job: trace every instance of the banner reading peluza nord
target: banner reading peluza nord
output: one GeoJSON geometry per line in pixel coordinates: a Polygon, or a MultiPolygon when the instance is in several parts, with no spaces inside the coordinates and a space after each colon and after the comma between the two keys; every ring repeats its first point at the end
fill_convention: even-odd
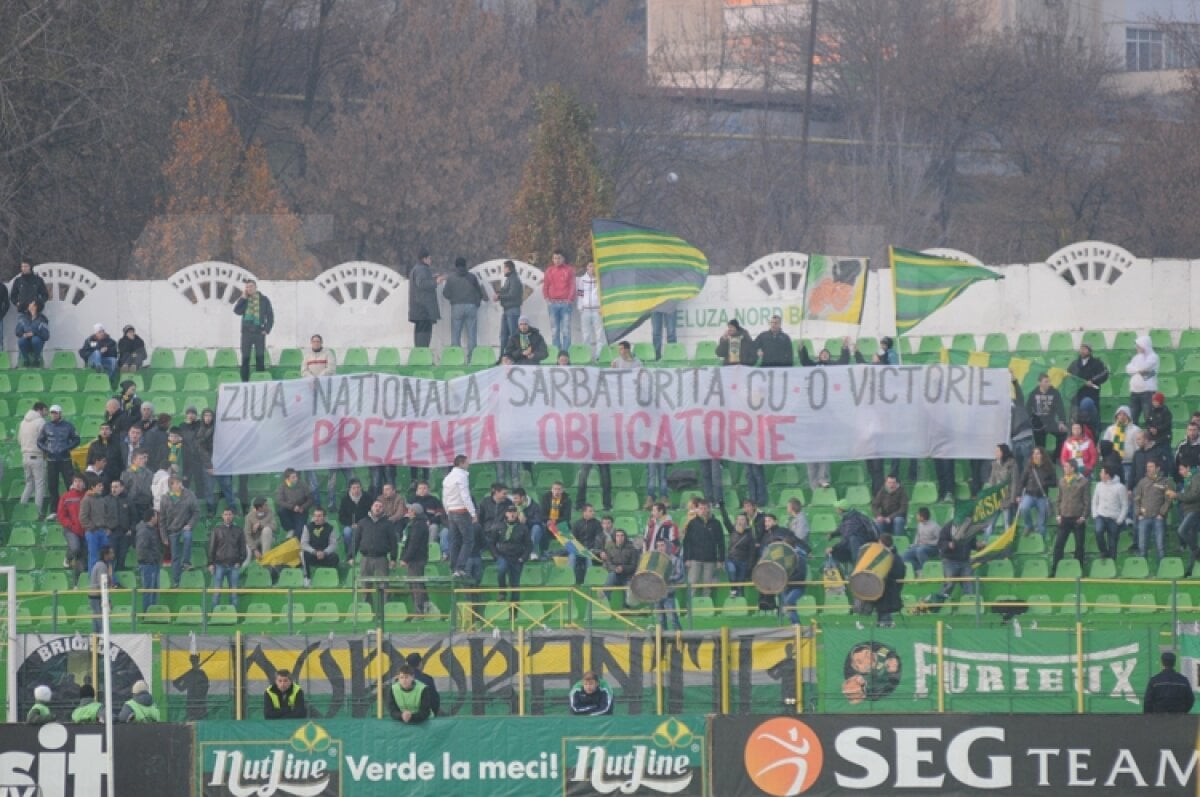
{"type": "Polygon", "coordinates": [[[1006,371],[951,365],[760,369],[733,367],[626,369],[504,366],[446,381],[373,373],[310,379],[221,385],[213,467],[220,474],[396,464],[446,466],[461,452],[473,461],[612,462],[675,462],[710,458],[751,463],[780,463],[890,457],[983,458],[1009,436],[1009,379],[1006,371]]]}

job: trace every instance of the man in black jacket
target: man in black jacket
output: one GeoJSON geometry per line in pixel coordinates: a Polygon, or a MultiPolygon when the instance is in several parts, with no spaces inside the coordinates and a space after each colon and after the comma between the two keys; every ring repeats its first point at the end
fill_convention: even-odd
{"type": "MultiPolygon", "coordinates": [[[[719,522],[711,513],[711,506],[707,500],[701,498],[698,503],[698,514],[687,524],[682,547],[682,554],[687,570],[687,580],[690,585],[713,583],[716,568],[725,558],[725,544],[724,533],[719,522]]],[[[698,589],[696,594],[702,596],[711,596],[711,587],[698,589]]]]}
{"type": "Polygon", "coordinates": [[[305,577],[305,586],[310,586],[313,568],[337,568],[340,562],[337,552],[338,537],[332,524],[328,523],[324,509],[318,508],[313,510],[311,520],[303,526],[300,538],[302,561],[305,577]]]}
{"type": "Polygon", "coordinates": [[[1195,700],[1192,685],[1187,678],[1175,671],[1176,655],[1171,651],[1166,651],[1161,654],[1162,671],[1151,678],[1148,683],[1144,698],[1144,714],[1162,713],[1188,714],[1192,708],[1195,700]]]}
{"type": "Polygon", "coordinates": [[[257,290],[257,283],[253,278],[245,281],[243,296],[234,304],[234,313],[242,317],[241,330],[241,380],[248,383],[251,350],[255,351],[255,367],[257,372],[265,372],[265,336],[270,333],[274,323],[273,309],[269,299],[257,290]]]}
{"type": "Polygon", "coordinates": [[[358,478],[351,478],[348,484],[347,494],[342,497],[340,503],[338,511],[338,520],[342,528],[342,535],[347,558],[352,560],[354,555],[353,542],[353,536],[359,522],[369,515],[371,506],[374,501],[374,496],[364,491],[361,482],[358,478]]]}
{"type": "Polygon", "coordinates": [[[1078,352],[1078,357],[1068,366],[1068,372],[1079,379],[1083,380],[1084,384],[1080,386],[1072,400],[1072,409],[1078,406],[1084,398],[1091,398],[1095,405],[1096,411],[1096,417],[1101,417],[1100,386],[1107,381],[1110,375],[1109,370],[1103,362],[1093,356],[1092,347],[1086,343],[1081,343],[1078,352]]]}
{"type": "Polygon", "coordinates": [[[500,304],[502,311],[499,348],[502,352],[506,347],[511,337],[517,333],[518,323],[524,298],[524,286],[517,274],[515,263],[511,260],[505,260],[502,266],[503,278],[501,286],[497,294],[496,299],[500,304]]]}
{"type": "Polygon", "coordinates": [[[412,580],[413,612],[418,615],[425,615],[430,613],[424,581],[425,570],[428,559],[430,532],[424,508],[420,503],[413,502],[406,505],[406,531],[402,548],[399,557],[400,562],[404,565],[408,578],[412,580]]]}
{"type": "Polygon", "coordinates": [[[516,333],[510,337],[505,346],[503,354],[510,358],[514,364],[538,364],[547,357],[549,353],[545,339],[538,329],[531,326],[528,317],[520,315],[516,333]]]}
{"type": "MultiPolygon", "coordinates": [[[[397,557],[397,542],[394,524],[383,513],[383,504],[377,498],[372,504],[370,514],[359,522],[351,544],[356,556],[361,557],[360,577],[383,577],[388,575],[390,570],[394,569],[397,557]]],[[[349,564],[353,565],[353,560],[349,560],[349,564]]]]}
{"type": "Polygon", "coordinates": [[[36,302],[39,308],[44,309],[49,297],[48,289],[43,278],[34,272],[30,263],[23,260],[20,265],[20,273],[12,282],[10,294],[11,304],[19,313],[27,312],[30,303],[36,302]]]}
{"type": "Polygon", "coordinates": [[[268,720],[283,719],[303,719],[308,717],[303,691],[298,685],[292,682],[290,670],[281,669],[276,672],[273,683],[266,691],[264,695],[264,719],[268,720]]]}
{"type": "Polygon", "coordinates": [[[491,485],[489,497],[479,501],[477,521],[485,536],[498,527],[503,525],[505,521],[505,512],[507,508],[513,506],[513,502],[509,499],[507,486],[497,481],[491,485]]]}
{"type": "Polygon", "coordinates": [[[781,328],[782,320],[780,315],[776,314],[771,317],[768,330],[760,333],[755,342],[755,348],[759,358],[759,366],[764,367],[790,367],[794,365],[795,355],[791,339],[781,328]]]}
{"type": "Polygon", "coordinates": [[[531,542],[528,528],[518,520],[518,509],[510,503],[505,509],[503,522],[492,527],[489,535],[492,551],[496,562],[499,591],[497,600],[517,602],[521,599],[519,590],[523,566],[531,551],[531,542]],[[511,591],[506,593],[511,583],[511,591]]]}
{"type": "Polygon", "coordinates": [[[589,553],[598,555],[605,550],[606,542],[601,522],[595,515],[594,507],[590,504],[584,504],[581,510],[581,516],[571,527],[571,534],[581,549],[575,555],[573,564],[576,582],[576,586],[584,584],[588,567],[593,557],[589,553]]]}
{"type": "Polygon", "coordinates": [[[445,280],[442,291],[451,309],[451,338],[450,345],[459,346],[462,334],[465,330],[467,340],[464,349],[468,362],[477,344],[477,323],[479,306],[484,298],[484,291],[477,277],[468,271],[466,259],[459,256],[455,262],[454,272],[445,280]]]}

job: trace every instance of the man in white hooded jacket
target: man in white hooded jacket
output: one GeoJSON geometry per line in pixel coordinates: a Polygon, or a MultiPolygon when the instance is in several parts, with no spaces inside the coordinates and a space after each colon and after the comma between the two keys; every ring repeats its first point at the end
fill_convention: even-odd
{"type": "Polygon", "coordinates": [[[1154,350],[1151,338],[1147,334],[1136,339],[1136,353],[1127,365],[1125,370],[1130,376],[1130,398],[1131,422],[1136,425],[1140,424],[1143,410],[1150,407],[1153,394],[1158,391],[1159,358],[1154,350]]]}

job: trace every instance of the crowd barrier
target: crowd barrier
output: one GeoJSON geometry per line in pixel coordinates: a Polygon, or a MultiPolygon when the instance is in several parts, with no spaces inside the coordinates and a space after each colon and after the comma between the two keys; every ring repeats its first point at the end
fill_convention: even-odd
{"type": "Polygon", "coordinates": [[[1195,795],[1198,776],[1197,726],[1192,718],[1175,716],[905,714],[888,716],[676,714],[660,717],[435,718],[417,726],[378,720],[211,721],[116,728],[111,761],[116,787],[107,784],[110,761],[100,726],[0,726],[0,793],[25,797],[139,797],[242,797],[273,794],[312,797],[367,797],[399,794],[435,797],[598,797],[616,794],[715,797],[872,794],[959,795],[995,794],[1028,797],[1077,793],[1195,795]]]}

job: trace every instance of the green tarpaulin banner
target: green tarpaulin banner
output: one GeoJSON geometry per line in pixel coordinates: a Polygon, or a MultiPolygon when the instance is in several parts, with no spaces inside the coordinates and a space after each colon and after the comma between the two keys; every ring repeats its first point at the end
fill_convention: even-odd
{"type": "MultiPolygon", "coordinates": [[[[1141,692],[1147,679],[1157,671],[1155,629],[1143,628],[1084,632],[1081,658],[1075,633],[1071,630],[965,629],[945,625],[940,655],[945,712],[1072,713],[1077,710],[1078,691],[1082,685],[1085,712],[1094,713],[1141,712],[1141,692]],[[1078,679],[1080,657],[1083,677],[1078,679]]],[[[871,713],[938,711],[938,648],[936,627],[922,629],[825,630],[823,634],[819,676],[822,711],[871,713]]]]}
{"type": "Polygon", "coordinates": [[[344,797],[405,795],[515,797],[607,795],[705,795],[705,718],[697,714],[668,717],[599,717],[434,719],[416,726],[381,720],[243,721],[204,722],[196,725],[196,793],[208,797],[244,797],[254,794],[303,795],[307,797],[344,797]]]}

